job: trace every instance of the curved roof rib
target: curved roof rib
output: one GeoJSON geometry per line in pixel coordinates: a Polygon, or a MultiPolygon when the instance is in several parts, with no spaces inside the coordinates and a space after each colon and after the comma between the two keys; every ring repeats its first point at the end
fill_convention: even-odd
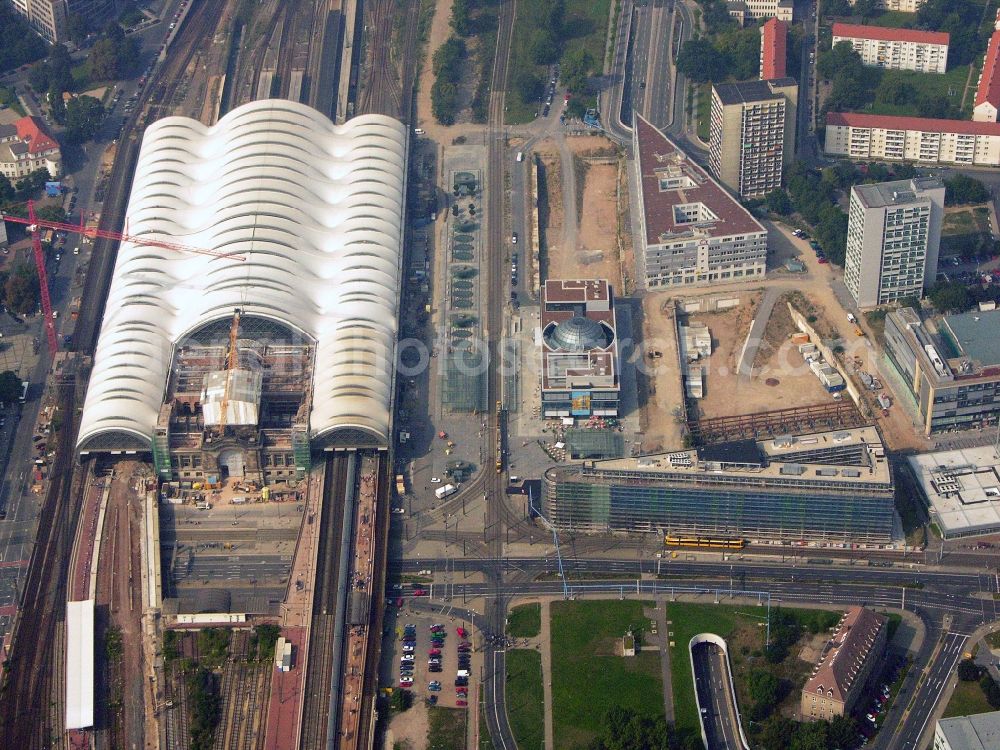
{"type": "Polygon", "coordinates": [[[163,234],[178,242],[245,258],[180,253],[162,248],[123,243],[119,249],[77,441],[80,450],[134,450],[137,438],[149,446],[168,379],[174,345],[186,332],[229,315],[235,306],[300,330],[317,341],[310,428],[314,440],[340,434],[372,436],[370,442],[387,443],[397,327],[405,169],[406,129],[399,121],[380,115],[365,115],[337,127],[319,112],[290,100],[255,101],[231,112],[210,128],[182,116],[162,119],[146,129],[127,212],[130,235],[163,234]]]}

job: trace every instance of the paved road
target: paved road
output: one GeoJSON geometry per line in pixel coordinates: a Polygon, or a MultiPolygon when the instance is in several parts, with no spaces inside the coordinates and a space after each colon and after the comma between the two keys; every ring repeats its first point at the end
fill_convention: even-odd
{"type": "MultiPolygon", "coordinates": [[[[927,671],[914,696],[908,716],[914,720],[906,722],[901,730],[895,734],[894,746],[904,750],[916,750],[924,745],[922,740],[927,732],[939,700],[946,684],[962,656],[969,633],[946,632],[927,671]]],[[[884,726],[880,736],[888,728],[884,726]]]]}
{"type": "Polygon", "coordinates": [[[703,643],[695,646],[692,650],[692,656],[699,703],[703,710],[701,720],[704,727],[709,750],[742,750],[735,702],[729,688],[730,682],[728,666],[725,655],[719,647],[713,644],[703,643]]]}

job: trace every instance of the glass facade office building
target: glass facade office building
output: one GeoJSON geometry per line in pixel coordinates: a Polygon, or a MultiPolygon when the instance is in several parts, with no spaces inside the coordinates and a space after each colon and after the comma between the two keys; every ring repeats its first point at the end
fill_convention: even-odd
{"type": "Polygon", "coordinates": [[[831,543],[890,544],[893,524],[893,490],[891,476],[884,454],[873,458],[878,464],[863,465],[809,464],[798,462],[773,462],[763,454],[760,463],[724,463],[695,459],[692,452],[669,454],[665,457],[691,456],[690,465],[682,460],[672,467],[667,457],[656,465],[647,458],[584,462],[580,465],[550,468],[543,480],[543,508],[548,519],[560,529],[588,532],[632,531],[759,540],[815,541],[831,543]]]}

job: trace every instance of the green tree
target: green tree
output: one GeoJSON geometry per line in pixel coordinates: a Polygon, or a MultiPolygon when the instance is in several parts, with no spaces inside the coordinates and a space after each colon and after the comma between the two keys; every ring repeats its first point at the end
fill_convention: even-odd
{"type": "Polygon", "coordinates": [[[940,313],[959,312],[964,312],[972,305],[968,290],[965,285],[959,282],[937,282],[929,291],[928,296],[931,302],[940,313]]]}
{"type": "Polygon", "coordinates": [[[7,307],[22,315],[33,313],[38,305],[40,292],[37,274],[33,265],[26,263],[21,263],[13,269],[6,281],[4,287],[4,297],[7,307]]]}
{"type": "Polygon", "coordinates": [[[69,141],[75,143],[82,143],[93,138],[99,130],[104,120],[105,114],[104,108],[100,101],[95,98],[87,96],[80,96],[70,100],[66,107],[65,121],[66,129],[65,137],[69,141]]]}
{"type": "Polygon", "coordinates": [[[39,219],[52,222],[65,222],[67,217],[65,210],[59,205],[50,205],[39,208],[36,213],[39,219]]]}
{"type": "Polygon", "coordinates": [[[467,36],[471,34],[472,29],[470,7],[470,0],[454,0],[451,15],[450,24],[455,33],[461,36],[467,36]]]}
{"type": "Polygon", "coordinates": [[[681,48],[677,61],[677,69],[691,80],[698,83],[723,80],[726,74],[727,59],[720,56],[714,45],[708,40],[704,38],[697,38],[686,41],[681,48]]]}
{"type": "Polygon", "coordinates": [[[827,51],[821,53],[818,58],[816,66],[818,74],[824,78],[833,80],[838,74],[845,72],[852,74],[864,67],[859,53],[855,51],[851,43],[847,41],[842,41],[827,51]]]}
{"type": "Polygon", "coordinates": [[[920,299],[918,297],[911,295],[898,299],[898,304],[899,308],[908,307],[918,311],[921,309],[920,299]]]}
{"type": "Polygon", "coordinates": [[[431,90],[432,112],[436,120],[443,125],[450,125],[454,123],[457,115],[458,105],[458,93],[456,85],[439,77],[433,85],[431,90]]]}
{"type": "Polygon", "coordinates": [[[972,659],[967,658],[960,661],[957,671],[959,680],[969,682],[973,682],[979,680],[981,675],[981,670],[972,659]]]}
{"type": "Polygon", "coordinates": [[[755,721],[761,721],[771,713],[780,699],[781,684],[779,679],[771,672],[761,669],[754,669],[747,677],[748,692],[752,701],[751,714],[755,721]]]}
{"type": "Polygon", "coordinates": [[[67,33],[70,39],[74,44],[78,45],[82,44],[85,40],[89,30],[86,20],[81,14],[74,12],[70,12],[67,16],[67,33]]]}
{"type": "Polygon", "coordinates": [[[879,0],[855,0],[853,9],[854,14],[862,17],[862,19],[867,20],[878,17],[884,13],[884,7],[880,4],[879,0]]]}
{"type": "Polygon", "coordinates": [[[831,747],[839,748],[839,750],[849,750],[858,746],[859,742],[858,738],[859,732],[858,726],[854,719],[848,716],[837,716],[830,723],[828,737],[831,747]]]}
{"type": "Polygon", "coordinates": [[[974,178],[961,174],[957,174],[952,178],[944,180],[946,190],[945,199],[946,205],[957,205],[987,202],[990,198],[990,191],[982,182],[974,178]]]}
{"type": "Polygon", "coordinates": [[[0,402],[8,404],[13,403],[19,399],[22,389],[20,377],[14,371],[8,370],[0,373],[0,402]]]}
{"type": "Polygon", "coordinates": [[[753,26],[745,29],[736,29],[722,33],[713,45],[717,54],[724,62],[727,71],[730,75],[738,80],[746,80],[755,78],[759,75],[760,45],[761,35],[758,27],[753,26]]]}
{"type": "Polygon", "coordinates": [[[899,78],[891,77],[885,77],[876,89],[875,95],[876,101],[884,104],[895,105],[903,104],[912,99],[915,94],[915,89],[909,84],[899,78]]]}
{"type": "Polygon", "coordinates": [[[544,83],[540,78],[529,71],[522,70],[516,75],[514,83],[514,88],[521,100],[526,103],[536,101],[540,99],[544,93],[544,83]]]}
{"type": "Polygon", "coordinates": [[[432,59],[432,69],[435,75],[456,84],[461,77],[461,63],[465,59],[467,52],[466,44],[463,40],[453,35],[446,40],[435,52],[432,59]]]}
{"type": "Polygon", "coordinates": [[[1000,709],[1000,687],[988,672],[984,672],[980,680],[980,686],[990,706],[996,709],[1000,709]]]}
{"type": "Polygon", "coordinates": [[[23,65],[42,59],[46,53],[46,45],[37,34],[33,33],[24,19],[14,9],[10,3],[0,3],[0,73],[17,68],[23,65]]]}
{"type": "Polygon", "coordinates": [[[779,188],[772,191],[766,196],[766,205],[771,212],[783,215],[789,215],[793,209],[792,204],[785,190],[779,188]]]}
{"type": "Polygon", "coordinates": [[[853,10],[849,0],[824,0],[822,7],[823,16],[852,16],[853,10]]]}
{"type": "Polygon", "coordinates": [[[548,65],[558,61],[560,54],[560,46],[555,36],[551,30],[543,28],[539,28],[534,30],[530,41],[528,45],[532,59],[537,65],[548,65]]]}
{"type": "Polygon", "coordinates": [[[582,48],[576,48],[563,55],[561,65],[561,75],[563,84],[571,93],[580,94],[586,91],[589,77],[593,69],[594,63],[593,56],[586,50],[582,48]]]}

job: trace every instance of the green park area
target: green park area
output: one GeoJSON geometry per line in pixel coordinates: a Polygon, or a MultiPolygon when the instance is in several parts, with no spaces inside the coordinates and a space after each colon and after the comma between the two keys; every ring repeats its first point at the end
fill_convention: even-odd
{"type": "Polygon", "coordinates": [[[541,615],[541,605],[537,602],[517,606],[513,608],[508,616],[507,625],[507,631],[510,636],[520,638],[528,638],[535,637],[540,633],[541,615]]]}
{"type": "Polygon", "coordinates": [[[507,713],[512,732],[519,748],[544,748],[544,697],[542,679],[541,657],[538,651],[527,649],[513,649],[506,653],[506,691],[507,713]]]}
{"type": "Polygon", "coordinates": [[[552,708],[554,743],[557,750],[590,746],[606,728],[606,718],[612,709],[623,709],[650,722],[658,721],[662,724],[664,709],[660,654],[655,651],[640,652],[634,657],[620,656],[621,637],[630,629],[642,639],[642,631],[649,625],[642,609],[654,606],[649,602],[626,601],[562,601],[551,604],[552,708]]]}
{"type": "Polygon", "coordinates": [[[965,716],[994,711],[1000,708],[1000,687],[988,672],[977,665],[972,658],[965,658],[958,664],[957,671],[958,680],[944,713],[944,717],[965,716]]]}
{"type": "Polygon", "coordinates": [[[971,206],[947,211],[944,216],[942,225],[941,256],[970,256],[979,252],[992,251],[993,240],[990,235],[991,230],[989,212],[986,206],[971,206]]]}

